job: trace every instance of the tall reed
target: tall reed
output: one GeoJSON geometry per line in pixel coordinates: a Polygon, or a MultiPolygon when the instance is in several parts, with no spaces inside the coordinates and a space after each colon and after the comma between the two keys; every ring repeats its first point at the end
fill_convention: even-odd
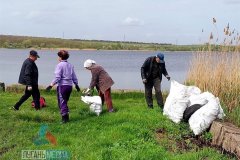
{"type": "Polygon", "coordinates": [[[240,58],[239,54],[231,54],[204,52],[199,52],[194,55],[192,62],[191,67],[188,73],[187,81],[193,83],[197,86],[204,91],[210,91],[216,95],[214,96],[219,96],[228,107],[229,110],[231,110],[239,104],[240,86],[240,58]]]}
{"type": "MultiPolygon", "coordinates": [[[[216,96],[220,98],[221,102],[226,109],[230,116],[229,118],[235,122],[240,125],[240,118],[235,118],[240,116],[232,113],[233,112],[240,111],[240,56],[239,47],[240,47],[239,43],[240,37],[236,30],[230,31],[229,24],[224,28],[224,32],[225,36],[223,43],[218,46],[219,49],[217,51],[213,51],[213,46],[217,46],[216,42],[218,41],[213,42],[214,40],[212,31],[209,38],[209,46],[207,50],[202,50],[195,53],[194,54],[189,71],[187,77],[187,82],[195,85],[199,87],[203,91],[207,91],[211,92],[216,96]]],[[[216,25],[216,20],[215,21],[214,25],[216,25]]],[[[215,38],[218,40],[218,37],[215,38]]]]}

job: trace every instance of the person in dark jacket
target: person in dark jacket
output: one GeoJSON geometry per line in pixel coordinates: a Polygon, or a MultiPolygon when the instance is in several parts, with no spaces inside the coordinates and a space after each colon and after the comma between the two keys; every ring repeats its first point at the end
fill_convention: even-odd
{"type": "Polygon", "coordinates": [[[101,97],[102,103],[103,105],[105,100],[108,110],[108,112],[114,112],[111,95],[111,87],[114,83],[114,82],[107,72],[106,72],[102,66],[95,64],[97,63],[93,60],[89,59],[84,62],[84,67],[92,72],[92,77],[91,82],[89,87],[84,93],[88,94],[95,86],[98,91],[100,97],[101,97]]]}
{"type": "Polygon", "coordinates": [[[35,62],[38,59],[36,58],[40,58],[37,52],[33,50],[31,50],[29,56],[24,62],[21,69],[18,83],[23,84],[21,85],[26,85],[25,92],[23,96],[20,99],[13,107],[14,110],[19,110],[20,106],[31,96],[33,97],[33,100],[35,105],[35,109],[38,110],[40,109],[40,100],[39,102],[40,97],[40,93],[38,87],[38,68],[35,62]]]}
{"type": "Polygon", "coordinates": [[[163,75],[169,80],[170,80],[170,76],[169,76],[165,66],[164,55],[165,54],[159,53],[156,56],[148,57],[143,64],[141,68],[141,72],[142,82],[144,83],[145,89],[145,97],[147,104],[149,108],[153,108],[153,103],[152,92],[153,86],[155,90],[155,94],[157,101],[157,103],[160,108],[163,108],[164,104],[163,103],[163,99],[161,89],[162,74],[163,75]]]}

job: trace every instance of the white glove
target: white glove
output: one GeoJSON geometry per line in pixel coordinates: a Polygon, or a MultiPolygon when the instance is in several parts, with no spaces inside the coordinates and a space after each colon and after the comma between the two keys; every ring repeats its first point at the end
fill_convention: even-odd
{"type": "Polygon", "coordinates": [[[33,90],[32,89],[32,86],[28,86],[27,89],[29,91],[33,90]]]}
{"type": "Polygon", "coordinates": [[[88,88],[85,90],[83,90],[83,93],[86,94],[90,92],[90,89],[88,88]]]}
{"type": "Polygon", "coordinates": [[[89,89],[87,89],[84,91],[83,92],[84,95],[91,96],[93,95],[93,89],[87,88],[89,89]]]}

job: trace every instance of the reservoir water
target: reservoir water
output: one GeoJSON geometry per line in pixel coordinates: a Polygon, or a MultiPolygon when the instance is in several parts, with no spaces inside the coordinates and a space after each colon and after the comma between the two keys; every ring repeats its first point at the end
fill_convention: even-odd
{"type": "MultiPolygon", "coordinates": [[[[88,87],[91,79],[91,72],[87,70],[83,67],[83,64],[86,59],[91,59],[95,60],[97,64],[99,64],[104,67],[106,71],[110,74],[115,83],[112,89],[124,89],[143,90],[144,88],[141,78],[140,70],[143,63],[147,57],[151,56],[155,56],[157,52],[153,51],[110,51],[88,50],[69,50],[70,58],[67,60],[74,65],[75,69],[79,82],[79,86],[84,88],[88,87]]],[[[0,49],[0,81],[5,83],[6,85],[17,84],[20,70],[23,62],[29,55],[29,49],[0,49]]],[[[190,62],[192,58],[193,53],[189,52],[163,52],[165,56],[165,61],[167,70],[171,78],[181,83],[183,83],[186,77],[189,67],[190,62]]],[[[58,50],[37,50],[40,56],[40,58],[36,61],[39,71],[39,85],[43,85],[45,86],[49,85],[54,77],[54,73],[55,67],[58,62],[58,58],[57,54],[58,50]]],[[[170,84],[165,77],[163,77],[162,86],[162,90],[169,90],[170,84]]]]}

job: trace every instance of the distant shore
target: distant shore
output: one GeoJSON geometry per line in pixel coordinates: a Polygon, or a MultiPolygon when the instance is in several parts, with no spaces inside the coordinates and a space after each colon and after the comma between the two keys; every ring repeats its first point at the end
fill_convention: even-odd
{"type": "MultiPolygon", "coordinates": [[[[1,49],[22,49],[27,50],[25,49],[32,50],[60,50],[75,51],[110,51],[114,52],[117,51],[122,52],[120,51],[124,52],[128,52],[126,51],[133,52],[157,52],[159,51],[151,50],[108,50],[98,49],[88,48],[84,49],[72,48],[0,48],[1,49]]],[[[164,53],[171,52],[183,52],[187,53],[190,52],[188,53],[197,52],[195,51],[160,51],[162,52],[166,52],[164,53]]]]}
{"type": "Polygon", "coordinates": [[[141,42],[121,41],[117,41],[97,40],[93,40],[71,39],[52,38],[40,37],[21,36],[9,35],[0,35],[0,48],[19,49],[32,49],[30,48],[39,49],[43,50],[42,49],[56,50],[60,49],[75,50],[91,50],[124,51],[197,51],[207,46],[204,44],[199,44],[181,45],[165,43],[149,43],[141,42]]]}
{"type": "MultiPolygon", "coordinates": [[[[224,46],[220,45],[212,45],[207,43],[197,44],[187,44],[185,45],[181,44],[159,43],[132,42],[130,41],[118,41],[96,40],[70,39],[53,38],[39,37],[21,36],[9,35],[0,35],[0,48],[19,49],[31,49],[33,48],[38,50],[42,50],[46,49],[51,50],[57,50],[61,49],[72,50],[82,50],[93,51],[97,50],[110,51],[153,51],[151,52],[157,51],[168,52],[166,51],[174,52],[178,51],[179,52],[186,52],[209,51],[219,51],[224,46]]],[[[228,51],[234,51],[234,46],[228,46],[228,51]]]]}

